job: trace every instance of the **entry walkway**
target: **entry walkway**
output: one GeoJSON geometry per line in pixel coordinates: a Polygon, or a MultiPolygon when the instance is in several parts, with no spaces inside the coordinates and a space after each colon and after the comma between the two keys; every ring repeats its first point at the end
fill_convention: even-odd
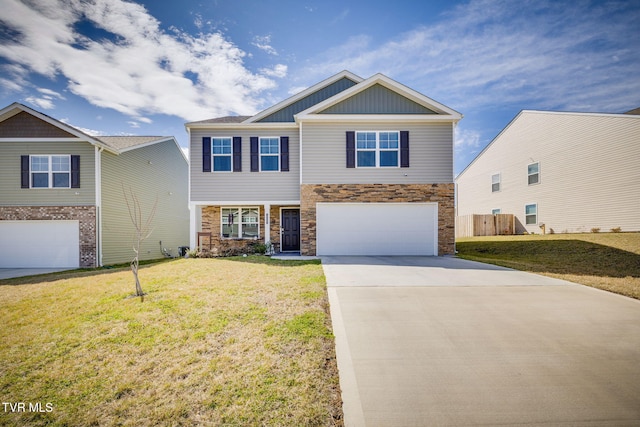
{"type": "Polygon", "coordinates": [[[623,426],[640,425],[640,301],[555,279],[452,258],[388,257],[322,257],[323,266],[327,280],[345,414],[346,426],[413,426],[526,425],[623,426]]]}

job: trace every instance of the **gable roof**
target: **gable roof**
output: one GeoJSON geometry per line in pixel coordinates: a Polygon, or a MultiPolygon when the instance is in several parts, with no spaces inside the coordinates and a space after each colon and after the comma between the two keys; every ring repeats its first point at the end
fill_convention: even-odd
{"type": "MultiPolygon", "coordinates": [[[[416,110],[408,114],[400,114],[403,119],[410,119],[414,115],[413,119],[426,120],[445,120],[458,121],[463,118],[462,114],[404,85],[389,78],[379,73],[339,93],[334,96],[319,103],[297,114],[296,120],[341,120],[340,114],[335,114],[329,113],[337,106],[353,98],[378,85],[409,100],[415,104],[424,108],[422,112],[416,110]]],[[[378,113],[365,112],[360,114],[358,118],[362,119],[369,115],[378,113]]],[[[351,120],[354,116],[350,115],[343,118],[351,120]]],[[[393,118],[398,118],[398,114],[394,114],[393,118]]],[[[380,119],[379,115],[375,119],[380,119]]]]}
{"type": "MultiPolygon", "coordinates": [[[[0,110],[0,124],[5,121],[27,114],[39,121],[51,127],[48,138],[70,138],[89,143],[104,149],[116,155],[128,151],[171,140],[173,140],[177,146],[185,161],[189,161],[173,136],[90,136],[74,127],[66,124],[47,115],[16,102],[0,110]]],[[[20,130],[15,130],[11,138],[37,138],[41,137],[37,132],[35,136],[20,130]]],[[[29,119],[21,118],[22,122],[29,119]]]]}
{"type": "Polygon", "coordinates": [[[168,141],[173,141],[184,159],[188,162],[188,159],[176,140],[173,136],[98,136],[97,139],[112,146],[117,149],[119,154],[168,141]]]}
{"type": "Polygon", "coordinates": [[[640,119],[640,115],[633,115],[629,112],[621,114],[619,113],[600,113],[578,112],[563,112],[553,111],[531,110],[521,110],[484,148],[458,175],[455,179],[457,180],[460,177],[487,151],[523,116],[533,114],[537,114],[573,116],[610,117],[634,119],[640,119]]]}
{"type": "MultiPolygon", "coordinates": [[[[332,76],[308,88],[285,100],[280,102],[265,110],[255,115],[244,121],[244,123],[254,123],[263,120],[279,111],[291,106],[297,103],[301,103],[306,98],[325,89],[337,84],[339,82],[345,80],[357,84],[363,81],[362,78],[344,69],[343,71],[332,76]]],[[[317,104],[318,100],[313,100],[311,104],[307,106],[317,104]]],[[[338,87],[333,91],[340,91],[343,87],[338,87]]],[[[300,110],[304,109],[306,107],[301,107],[300,110]]],[[[334,95],[335,92],[330,94],[334,95]]]]}
{"type": "MultiPolygon", "coordinates": [[[[116,154],[116,150],[112,146],[93,137],[73,127],[51,117],[45,114],[30,108],[22,104],[16,102],[0,110],[0,123],[20,115],[20,113],[26,113],[51,126],[57,128],[59,132],[54,138],[77,138],[78,140],[87,142],[91,144],[105,149],[116,154]]],[[[13,138],[23,138],[28,136],[16,134],[13,138]]]]}

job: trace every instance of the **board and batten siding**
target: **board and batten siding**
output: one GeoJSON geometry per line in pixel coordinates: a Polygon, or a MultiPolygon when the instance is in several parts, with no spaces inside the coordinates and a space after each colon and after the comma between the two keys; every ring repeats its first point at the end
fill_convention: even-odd
{"type": "Polygon", "coordinates": [[[191,202],[240,201],[294,201],[300,199],[299,138],[297,129],[207,130],[197,129],[191,131],[190,146],[191,202]],[[242,137],[242,172],[203,172],[202,163],[202,151],[203,137],[242,137]],[[289,172],[251,172],[250,163],[250,137],[282,137],[289,136],[289,172]]]}
{"type": "Polygon", "coordinates": [[[174,142],[171,140],[125,152],[117,156],[106,152],[102,154],[102,261],[104,265],[128,262],[134,257],[133,246],[134,229],[129,214],[123,192],[123,185],[128,194],[130,188],[140,201],[143,218],[147,218],[157,197],[156,213],[152,225],[153,233],[143,244],[140,255],[141,260],[163,258],[160,243],[174,255],[178,255],[178,246],[189,246],[189,219],[187,182],[188,172],[188,165],[174,142]]]}
{"type": "Polygon", "coordinates": [[[2,141],[0,145],[0,206],[86,206],[95,205],[95,148],[87,142],[10,142],[2,141]],[[21,189],[21,155],[80,155],[80,188],[60,189],[56,188],[46,189],[21,189]]]}
{"type": "Polygon", "coordinates": [[[302,131],[304,142],[302,157],[302,184],[362,184],[371,183],[394,184],[453,183],[453,123],[432,123],[426,124],[382,122],[374,123],[330,123],[303,123],[302,131]],[[409,131],[409,148],[410,168],[346,168],[346,131],[409,131]]]}
{"type": "Polygon", "coordinates": [[[611,115],[530,112],[524,111],[493,142],[457,179],[458,216],[477,214],[490,214],[493,209],[501,209],[501,213],[516,215],[516,231],[542,232],[539,225],[525,225],[525,205],[536,203],[538,208],[537,223],[544,223],[547,232],[590,232],[592,228],[599,228],[603,233],[619,227],[624,231],[640,231],[640,117],[611,115]],[[527,166],[539,161],[540,180],[538,184],[528,185],[527,166]],[[501,187],[499,192],[491,192],[491,174],[501,174],[501,187]]]}

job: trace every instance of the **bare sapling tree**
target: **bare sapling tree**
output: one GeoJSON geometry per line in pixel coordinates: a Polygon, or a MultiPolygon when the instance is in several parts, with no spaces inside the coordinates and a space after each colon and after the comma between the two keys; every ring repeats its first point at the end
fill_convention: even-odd
{"type": "Polygon", "coordinates": [[[135,255],[130,265],[135,279],[136,295],[140,297],[142,303],[144,300],[144,293],[141,286],[138,274],[140,247],[143,241],[150,237],[153,231],[151,227],[155,215],[158,200],[156,199],[152,208],[146,219],[143,218],[143,214],[139,199],[130,187],[128,194],[123,185],[123,192],[131,221],[134,227],[133,246],[133,250],[135,255]]]}

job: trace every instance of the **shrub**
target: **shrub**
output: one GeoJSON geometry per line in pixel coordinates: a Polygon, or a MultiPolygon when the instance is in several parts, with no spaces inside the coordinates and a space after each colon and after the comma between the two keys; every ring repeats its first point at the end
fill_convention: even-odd
{"type": "Polygon", "coordinates": [[[616,228],[612,228],[610,231],[614,233],[618,233],[622,232],[622,231],[621,227],[614,227],[616,228]]]}
{"type": "Polygon", "coordinates": [[[594,233],[598,233],[600,232],[600,228],[598,227],[593,227],[595,228],[591,228],[591,232],[594,233]]]}

